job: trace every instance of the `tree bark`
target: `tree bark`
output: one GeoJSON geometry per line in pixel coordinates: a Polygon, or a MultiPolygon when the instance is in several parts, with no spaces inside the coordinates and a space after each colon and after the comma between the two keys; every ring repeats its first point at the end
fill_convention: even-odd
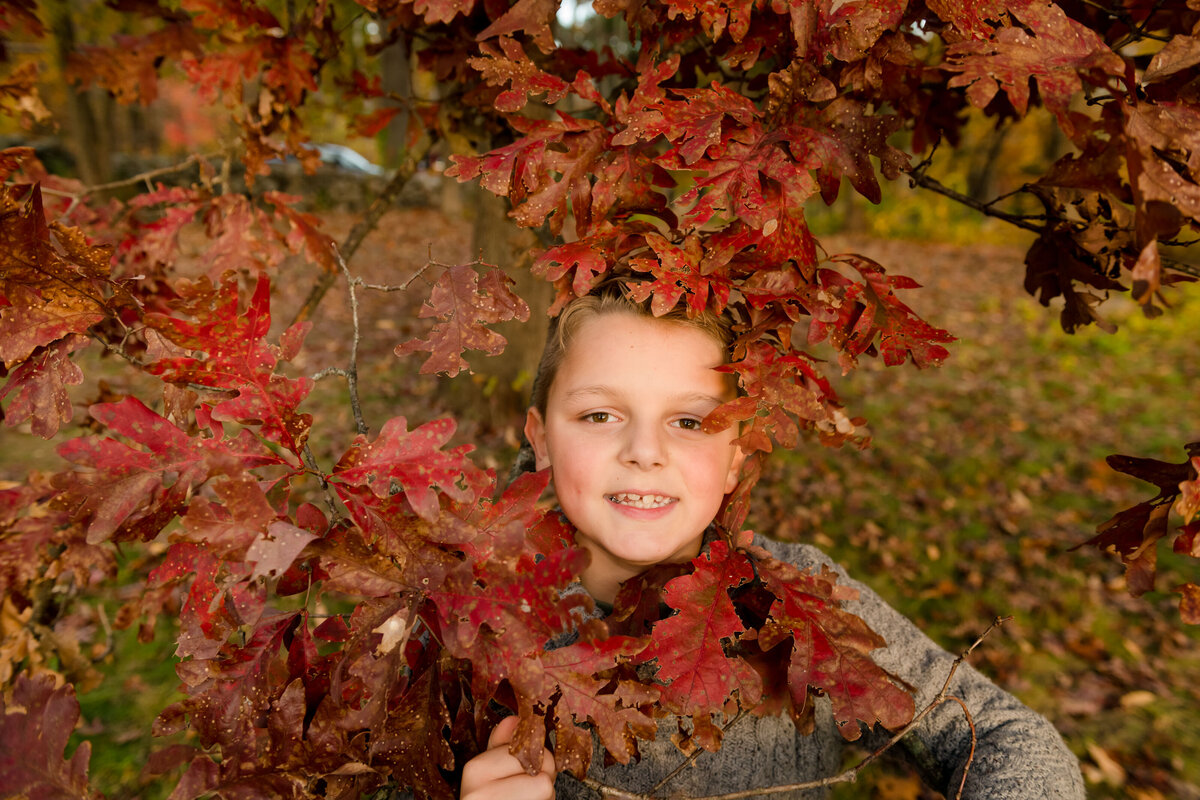
{"type": "MultiPolygon", "coordinates": [[[[89,97],[91,93],[68,83],[65,87],[68,107],[69,130],[68,135],[69,145],[75,157],[79,178],[89,185],[96,185],[107,182],[111,176],[109,153],[109,138],[107,129],[98,121],[89,97]]],[[[77,45],[70,0],[46,0],[45,7],[53,40],[53,55],[60,74],[67,75],[69,58],[77,45]]]]}
{"type": "Polygon", "coordinates": [[[392,168],[403,162],[407,155],[408,145],[408,134],[411,110],[409,105],[412,95],[412,77],[408,44],[402,33],[396,40],[382,51],[381,77],[382,87],[390,96],[402,98],[400,111],[392,118],[384,131],[383,159],[386,166],[392,168]]]}
{"type": "Polygon", "coordinates": [[[468,206],[474,211],[473,234],[473,249],[483,261],[500,267],[513,279],[515,292],[530,305],[529,322],[515,321],[494,326],[509,342],[503,353],[494,357],[466,354],[472,370],[482,378],[485,397],[494,425],[501,426],[508,420],[521,420],[529,401],[529,393],[540,356],[546,330],[548,310],[553,297],[553,285],[531,273],[532,254],[538,247],[536,237],[531,231],[517,227],[507,216],[508,200],[493,195],[473,183],[469,189],[468,206]]]}

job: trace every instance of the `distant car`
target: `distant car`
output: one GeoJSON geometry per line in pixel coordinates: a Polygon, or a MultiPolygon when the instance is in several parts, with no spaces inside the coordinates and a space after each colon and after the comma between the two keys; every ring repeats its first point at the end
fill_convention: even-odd
{"type": "MultiPolygon", "coordinates": [[[[322,165],[347,172],[378,176],[386,175],[386,170],[381,166],[372,162],[354,150],[343,145],[333,144],[310,144],[306,146],[316,150],[322,165]]],[[[273,167],[298,164],[299,160],[293,154],[288,154],[285,159],[275,158],[269,159],[266,163],[273,167]]]]}
{"type": "Polygon", "coordinates": [[[313,146],[318,152],[323,163],[348,171],[357,172],[378,176],[384,175],[386,171],[383,167],[372,162],[351,148],[336,144],[317,144],[313,146]]]}

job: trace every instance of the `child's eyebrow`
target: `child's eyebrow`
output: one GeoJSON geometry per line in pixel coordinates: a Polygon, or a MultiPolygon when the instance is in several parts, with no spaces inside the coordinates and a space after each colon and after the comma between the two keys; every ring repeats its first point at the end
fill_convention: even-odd
{"type": "MultiPolygon", "coordinates": [[[[564,400],[571,400],[596,396],[608,399],[616,398],[621,393],[605,385],[593,385],[570,390],[564,394],[564,400]]],[[[701,403],[715,407],[727,401],[723,398],[702,392],[691,392],[670,396],[669,401],[676,403],[701,403]]]]}

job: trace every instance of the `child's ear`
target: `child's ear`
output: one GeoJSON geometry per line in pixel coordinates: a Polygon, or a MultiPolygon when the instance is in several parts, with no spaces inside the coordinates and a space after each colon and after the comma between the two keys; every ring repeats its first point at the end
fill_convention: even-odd
{"type": "Polygon", "coordinates": [[[540,470],[546,468],[550,463],[548,449],[546,442],[546,435],[545,424],[541,414],[535,407],[530,407],[527,412],[527,416],[524,431],[527,440],[533,449],[536,461],[536,468],[540,470]]]}
{"type": "Polygon", "coordinates": [[[745,453],[740,447],[736,447],[734,456],[728,471],[725,484],[724,493],[728,494],[734,490],[737,486],[741,476],[741,469],[746,457],[745,453]]]}

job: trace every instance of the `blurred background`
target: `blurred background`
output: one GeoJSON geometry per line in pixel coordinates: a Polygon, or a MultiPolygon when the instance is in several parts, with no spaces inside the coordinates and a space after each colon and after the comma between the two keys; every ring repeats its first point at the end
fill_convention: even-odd
{"type": "MultiPolygon", "coordinates": [[[[967,647],[998,616],[1012,617],[973,654],[970,661],[1054,722],[1081,759],[1091,798],[1200,799],[1200,632],[1181,623],[1171,587],[1184,581],[1184,561],[1163,550],[1157,590],[1135,599],[1127,594],[1120,562],[1083,545],[1113,513],[1155,495],[1155,488],[1110,470],[1104,459],[1115,452],[1181,463],[1183,442],[1200,440],[1200,286],[1166,290],[1171,307],[1155,320],[1119,296],[1100,307],[1116,333],[1089,328],[1068,337],[1059,327],[1057,309],[1042,307],[1022,289],[1027,233],[903,181],[885,185],[883,203],[873,206],[845,189],[836,205],[811,207],[809,219],[827,253],[859,252],[924,286],[901,295],[920,315],[958,337],[945,366],[925,371],[868,364],[835,383],[849,414],[867,418],[873,440],[866,449],[824,449],[814,440],[770,459],[749,525],[768,536],[812,542],[827,551],[953,652],[967,647]]],[[[450,413],[461,422],[456,441],[475,445],[480,463],[506,472],[517,450],[528,385],[542,336],[547,289],[527,277],[530,252],[546,242],[507,223],[503,201],[441,177],[442,161],[429,158],[354,256],[354,272],[369,282],[400,284],[431,262],[460,264],[479,258],[508,268],[535,309],[533,322],[504,329],[512,344],[501,358],[473,360],[474,373],[449,380],[418,375],[419,359],[393,357],[392,348],[426,329],[416,314],[429,286],[416,279],[408,292],[364,294],[360,378],[369,426],[401,413],[414,425],[450,413]]],[[[10,42],[12,54],[39,59],[45,119],[0,117],[0,146],[33,145],[49,171],[95,186],[170,167],[197,153],[220,152],[229,135],[224,122],[184,81],[164,82],[156,99],[145,107],[64,81],[69,55],[80,43],[120,36],[96,5],[44,2],[52,35],[42,42],[10,42]]],[[[116,653],[98,666],[107,679],[80,697],[85,720],[77,736],[93,742],[92,781],[108,798],[165,797],[169,789],[140,778],[153,742],[147,721],[171,699],[175,684],[170,626],[160,625],[157,642],[141,645],[131,631],[118,631],[116,653]]],[[[334,239],[344,240],[401,157],[407,123],[398,121],[369,138],[354,134],[342,109],[330,107],[311,123],[321,165],[310,175],[295,162],[280,161],[252,189],[298,193],[334,239]]],[[[1040,174],[1065,146],[1049,116],[1036,112],[1000,132],[983,122],[968,130],[963,147],[930,170],[941,182],[979,201],[1002,196],[1040,174]]],[[[296,367],[309,373],[346,362],[350,340],[350,310],[343,286],[327,296],[296,367]]],[[[32,469],[59,469],[52,445],[7,426],[0,430],[0,478],[22,481],[32,469]]],[[[319,382],[306,409],[345,438],[312,442],[318,459],[335,459],[354,433],[343,383],[319,382]]],[[[935,798],[896,764],[885,764],[837,797],[935,798]]],[[[108,384],[77,387],[75,424],[86,420],[85,406],[107,393],[148,392],[152,388],[89,351],[108,384]]],[[[273,302],[279,326],[300,307],[317,267],[301,264],[273,302]]],[[[567,35],[604,36],[603,21],[568,10],[567,35]]],[[[205,246],[199,228],[185,235],[185,250],[205,246]]],[[[153,179],[187,183],[188,171],[173,171],[153,179]]],[[[126,197],[146,187],[141,182],[112,190],[126,197]]],[[[120,586],[112,587],[112,610],[122,601],[120,586]]],[[[395,80],[421,80],[399,69],[395,80]]]]}

